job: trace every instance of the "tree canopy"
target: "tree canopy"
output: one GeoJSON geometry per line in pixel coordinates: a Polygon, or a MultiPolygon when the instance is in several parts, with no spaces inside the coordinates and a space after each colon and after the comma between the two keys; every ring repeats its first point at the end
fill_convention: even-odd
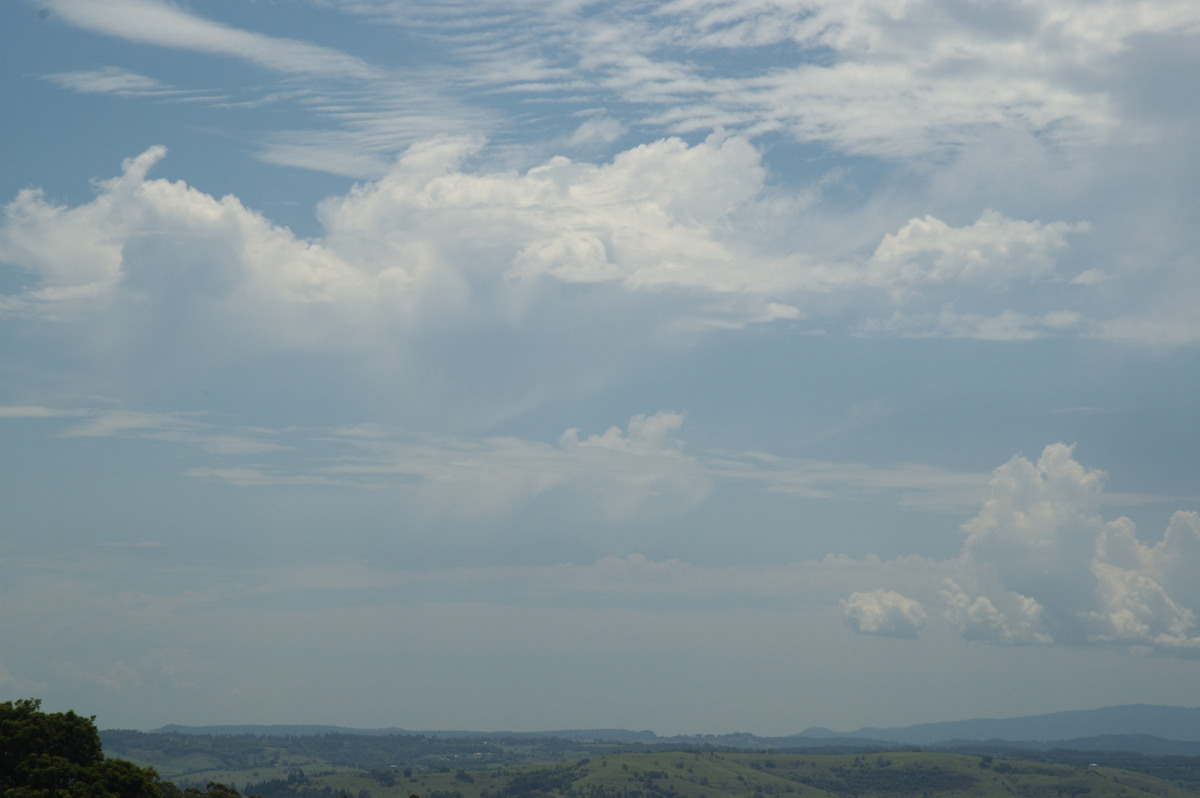
{"type": "Polygon", "coordinates": [[[105,758],[93,717],[80,716],[72,711],[57,713],[42,713],[40,699],[22,699],[0,703],[0,795],[4,798],[182,798],[203,795],[237,798],[238,792],[222,785],[210,784],[205,794],[194,788],[184,791],[169,783],[160,781],[155,771],[123,760],[105,758]]]}

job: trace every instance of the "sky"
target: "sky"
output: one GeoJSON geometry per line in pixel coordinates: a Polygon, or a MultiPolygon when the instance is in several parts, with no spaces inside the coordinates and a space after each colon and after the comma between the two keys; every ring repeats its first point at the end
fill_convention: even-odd
{"type": "Polygon", "coordinates": [[[0,685],[0,699],[41,697],[45,708],[95,715],[100,728],[281,722],[489,731],[601,728],[774,735],[1147,703],[1200,706],[1200,91],[1200,6],[1192,0],[444,0],[14,0],[0,5],[0,685]]]}

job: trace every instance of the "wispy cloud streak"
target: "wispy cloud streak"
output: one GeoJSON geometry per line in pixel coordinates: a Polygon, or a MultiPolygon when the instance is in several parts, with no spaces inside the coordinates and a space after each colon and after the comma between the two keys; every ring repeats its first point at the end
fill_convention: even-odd
{"type": "Polygon", "coordinates": [[[243,30],[206,19],[173,5],[155,0],[43,0],[40,4],[71,24],[93,31],[139,43],[227,56],[251,62],[264,68],[283,73],[357,79],[381,78],[383,72],[359,58],[335,49],[307,42],[275,37],[243,30]]]}

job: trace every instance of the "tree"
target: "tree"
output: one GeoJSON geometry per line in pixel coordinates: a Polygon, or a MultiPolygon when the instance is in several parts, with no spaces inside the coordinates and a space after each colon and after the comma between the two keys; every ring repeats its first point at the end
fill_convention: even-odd
{"type": "Polygon", "coordinates": [[[29,769],[36,766],[39,759],[49,757],[60,759],[73,765],[86,767],[99,763],[103,759],[100,741],[91,718],[84,718],[72,712],[48,714],[40,712],[40,699],[25,699],[0,704],[0,788],[13,788],[29,769]]]}
{"type": "Polygon", "coordinates": [[[162,798],[158,776],[152,769],[139,767],[127,761],[104,759],[93,717],[80,716],[71,711],[63,713],[42,713],[39,698],[0,703],[0,794],[7,798],[162,798]]]}

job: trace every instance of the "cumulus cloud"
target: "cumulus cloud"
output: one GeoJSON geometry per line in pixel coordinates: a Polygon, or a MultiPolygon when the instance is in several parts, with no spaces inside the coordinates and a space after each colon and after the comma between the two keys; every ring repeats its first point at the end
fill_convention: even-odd
{"type": "Polygon", "coordinates": [[[967,536],[957,566],[959,575],[945,582],[946,617],[969,639],[1009,643],[1120,644],[1176,653],[1200,651],[1196,612],[1200,605],[1200,591],[1193,576],[1200,568],[1200,515],[1193,512],[1176,512],[1162,540],[1152,545],[1140,540],[1130,519],[1104,520],[1098,512],[1105,475],[1076,462],[1072,447],[1060,443],[1047,446],[1035,463],[1019,455],[993,472],[989,497],[978,515],[962,527],[967,536]]]}
{"type": "Polygon", "coordinates": [[[719,233],[731,216],[750,205],[762,187],[765,173],[758,153],[745,139],[713,137],[693,147],[678,139],[665,139],[620,153],[609,164],[595,165],[557,157],[526,171],[474,174],[460,170],[463,159],[476,153],[482,142],[469,140],[437,140],[411,149],[387,178],[344,197],[326,202],[320,210],[331,244],[344,251],[353,245],[348,239],[379,219],[404,219],[409,244],[437,254],[443,269],[464,268],[474,262],[511,281],[528,281],[545,275],[566,283],[612,283],[632,292],[683,288],[712,292],[777,293],[793,281],[779,269],[773,274],[756,261],[744,266],[719,233]],[[464,229],[473,231],[469,238],[457,234],[464,229]]]}
{"type": "Polygon", "coordinates": [[[932,216],[910,220],[895,233],[886,235],[868,261],[868,283],[901,292],[913,284],[955,281],[979,282],[991,288],[1001,288],[1015,279],[1036,279],[1052,272],[1055,266],[1054,255],[1066,247],[1066,233],[1087,229],[1085,225],[1075,226],[1060,222],[1044,225],[1039,222],[1009,219],[992,210],[985,210],[977,222],[967,227],[955,228],[932,216]]]}
{"type": "Polygon", "coordinates": [[[37,190],[24,190],[7,206],[0,234],[0,259],[17,266],[38,279],[30,290],[11,297],[7,313],[31,319],[82,325],[85,346],[126,357],[158,338],[182,347],[176,354],[203,360],[202,353],[216,349],[252,351],[260,346],[288,350],[298,345],[311,351],[332,327],[323,310],[364,294],[364,277],[320,244],[301,240],[242,205],[235,197],[214,198],[179,182],[147,179],[147,173],[167,152],[158,146],[124,162],[121,176],[100,182],[95,200],[72,208],[54,204],[37,190]]]}
{"type": "Polygon", "coordinates": [[[566,447],[582,446],[587,447],[598,447],[621,451],[643,451],[661,449],[667,442],[667,436],[682,426],[683,418],[681,414],[670,412],[661,412],[648,417],[644,415],[637,415],[631,418],[626,431],[616,426],[611,427],[603,434],[589,436],[581,441],[577,427],[568,430],[560,437],[560,444],[566,447]]]}
{"type": "Polygon", "coordinates": [[[946,616],[966,639],[1005,643],[1052,643],[1054,638],[1040,630],[1043,624],[1043,607],[1035,599],[1012,592],[1002,592],[996,599],[1006,608],[1002,610],[986,595],[969,596],[952,578],[944,581],[943,596],[946,602],[946,616]]]}
{"type": "MultiPolygon", "coordinates": [[[[444,140],[411,149],[390,176],[321,206],[328,234],[319,242],[300,240],[228,196],[218,200],[178,182],[146,179],[147,171],[166,154],[159,146],[125,162],[122,176],[101,182],[96,200],[73,208],[53,204],[35,190],[24,191],[6,208],[0,257],[40,278],[36,288],[8,299],[8,314],[63,320],[87,317],[88,311],[115,311],[122,304],[130,323],[190,320],[213,331],[237,329],[239,348],[256,339],[287,348],[294,344],[320,347],[333,328],[346,332],[388,317],[409,330],[428,318],[476,312],[480,301],[520,304],[519,290],[504,290],[504,276],[517,281],[548,273],[565,282],[619,282],[629,290],[684,287],[715,291],[760,291],[754,270],[729,269],[736,258],[707,230],[762,186],[756,152],[741,140],[688,147],[675,140],[641,147],[604,168],[557,159],[523,174],[473,175],[456,167],[478,144],[444,140]]],[[[353,334],[336,339],[351,346],[362,340],[353,334]]]]}
{"type": "MultiPolygon", "coordinates": [[[[1200,589],[1194,574],[1200,573],[1200,512],[1176,511],[1160,541],[1147,542],[1140,538],[1133,522],[1123,516],[1108,521],[1102,515],[1105,474],[1076,461],[1073,446],[1058,443],[1047,446],[1035,462],[1018,455],[992,473],[980,511],[961,527],[966,537],[957,557],[939,562],[941,574],[926,570],[927,584],[940,584],[940,591],[921,594],[925,604],[888,588],[856,592],[840,602],[844,622],[858,633],[910,637],[927,622],[925,607],[940,605],[940,614],[965,640],[1013,645],[1123,646],[1135,650],[1189,656],[1200,654],[1200,589]]],[[[889,580],[909,567],[895,560],[889,580]]]]}
{"type": "Polygon", "coordinates": [[[856,592],[840,602],[844,622],[856,632],[863,634],[902,638],[916,638],[918,631],[927,624],[927,614],[919,602],[894,591],[878,589],[865,592],[856,592]]]}
{"type": "MultiPolygon", "coordinates": [[[[745,138],[714,136],[693,146],[671,138],[633,148],[598,166],[557,157],[523,172],[473,172],[462,167],[483,143],[469,139],[436,139],[410,148],[386,177],[324,202],[318,210],[326,232],[319,240],[302,240],[228,196],[217,199],[179,182],[146,177],[166,152],[157,146],[124,163],[122,176],[99,182],[96,200],[73,207],[58,206],[36,190],[23,191],[7,206],[0,235],[0,258],[36,276],[37,285],[4,300],[7,315],[104,323],[103,334],[88,334],[90,345],[128,346],[131,338],[163,337],[223,344],[228,354],[252,352],[256,346],[314,351],[378,340],[378,335],[461,321],[513,325],[538,311],[538,302],[578,301],[562,289],[546,294],[546,285],[601,284],[625,294],[656,294],[678,306],[672,321],[641,320],[663,331],[803,319],[821,313],[830,291],[884,290],[907,300],[937,284],[975,285],[985,298],[1013,281],[1041,279],[1050,271],[1072,225],[1021,221],[988,211],[973,225],[957,229],[931,216],[912,220],[883,239],[868,258],[849,250],[832,262],[802,252],[780,255],[759,233],[756,216],[774,211],[763,195],[767,175],[759,153],[745,138]]],[[[1041,316],[1042,327],[1069,327],[1070,314],[1041,316]]],[[[958,334],[967,329],[951,315],[933,327],[958,334]]]]}
{"type": "Polygon", "coordinates": [[[410,147],[383,177],[326,200],[318,208],[323,234],[302,239],[231,196],[215,197],[179,181],[150,176],[167,152],[158,146],[125,161],[120,176],[98,182],[92,201],[66,206],[31,188],[6,205],[0,225],[0,259],[28,275],[0,299],[0,315],[17,318],[58,347],[71,346],[105,384],[99,392],[126,400],[148,383],[167,385],[184,370],[218,384],[222,369],[277,356],[331,361],[375,395],[399,396],[393,417],[454,420],[463,428],[482,429],[559,397],[584,394],[616,378],[633,358],[691,344],[721,331],[766,324],[879,336],[950,337],[1005,341],[1095,334],[1099,323],[1084,303],[1099,287],[1059,274],[1059,262],[1087,233],[1082,223],[1023,219],[988,210],[961,226],[930,214],[881,221],[841,243],[818,243],[786,232],[801,200],[772,186],[762,152],[744,137],[715,134],[692,144],[671,137],[631,148],[599,164],[553,156],[530,168],[496,170],[478,159],[486,142],[478,138],[435,138],[410,147]],[[472,400],[481,373],[495,386],[486,403],[472,400]]]}
{"type": "MultiPolygon", "coordinates": [[[[324,210],[332,217],[384,207],[453,229],[492,235],[503,262],[466,242],[457,249],[416,231],[357,229],[390,238],[363,248],[398,258],[427,257],[426,268],[443,276],[442,295],[470,304],[483,270],[518,283],[546,280],[640,292],[715,292],[736,300],[659,326],[691,333],[785,318],[820,321],[830,307],[865,309],[854,332],[1012,340],[1074,334],[1176,347],[1199,340],[1187,242],[1170,259],[1128,236],[1132,208],[1093,220],[1098,249],[1124,238],[1128,254],[1070,266],[1075,278],[1056,272],[1088,227],[1078,215],[1063,219],[1038,198],[980,207],[999,175],[1027,155],[995,155],[1020,141],[1070,175],[1043,177],[1049,194],[1126,190],[1107,181],[1115,162],[1145,163],[1137,153],[1112,151],[1113,140],[1155,141],[1170,132],[1149,118],[1132,118],[1122,104],[1137,80],[1150,81],[1143,53],[1158,36],[1186,42],[1200,30],[1200,12],[1188,1],[1013,4],[965,9],[960,4],[810,1],[798,4],[724,0],[654,4],[625,0],[600,10],[569,4],[488,3],[485,9],[356,3],[337,10],[391,21],[436,39],[448,62],[433,70],[403,67],[403,80],[379,82],[376,68],[331,48],[243,31],[154,0],[44,0],[61,18],[95,32],[245,59],[287,74],[349,76],[363,86],[343,96],[305,99],[322,120],[301,130],[270,132],[263,144],[264,159],[369,179],[360,196],[336,198],[324,210]],[[917,196],[863,213],[818,215],[808,224],[863,238],[853,246],[819,246],[815,232],[798,245],[785,234],[800,222],[766,201],[772,187],[754,145],[782,135],[841,151],[921,163],[953,198],[936,202],[917,196]],[[479,146],[444,162],[447,174],[414,173],[416,146],[392,163],[401,147],[445,134],[501,130],[504,115],[490,104],[462,102],[485,87],[535,103],[569,90],[585,107],[551,138],[573,155],[621,140],[633,129],[700,137],[718,128],[735,134],[695,147],[668,138],[620,153],[605,165],[553,157],[512,172],[467,169],[479,146]],[[1123,279],[1123,272],[1183,274],[1139,310],[1083,305],[1082,293],[1101,303],[1100,283],[1123,279]],[[852,302],[821,302],[830,293],[869,288],[905,305],[895,316],[857,295],[852,302]],[[994,173],[962,171],[945,151],[976,153],[994,173]],[[1060,291],[1012,301],[1013,290],[1061,281],[1060,291]],[[445,273],[458,254],[484,265],[464,273],[445,273]],[[436,193],[454,181],[480,205],[456,204],[455,193],[436,193]],[[969,193],[959,182],[988,186],[969,193]],[[524,205],[503,208],[506,196],[524,205]]],[[[49,76],[73,90],[149,95],[166,89],[150,77],[108,67],[49,76]]],[[[83,286],[49,288],[39,299],[82,298],[83,286]]],[[[27,310],[27,304],[5,296],[0,312],[27,310]]],[[[514,305],[539,290],[509,286],[514,305]]],[[[1193,161],[1187,144],[1167,161],[1193,161]]],[[[1157,241],[1183,241],[1175,234],[1146,234],[1157,241]]],[[[1155,162],[1146,174],[1175,169],[1155,162]]],[[[413,278],[405,266],[389,278],[413,278]]]]}

